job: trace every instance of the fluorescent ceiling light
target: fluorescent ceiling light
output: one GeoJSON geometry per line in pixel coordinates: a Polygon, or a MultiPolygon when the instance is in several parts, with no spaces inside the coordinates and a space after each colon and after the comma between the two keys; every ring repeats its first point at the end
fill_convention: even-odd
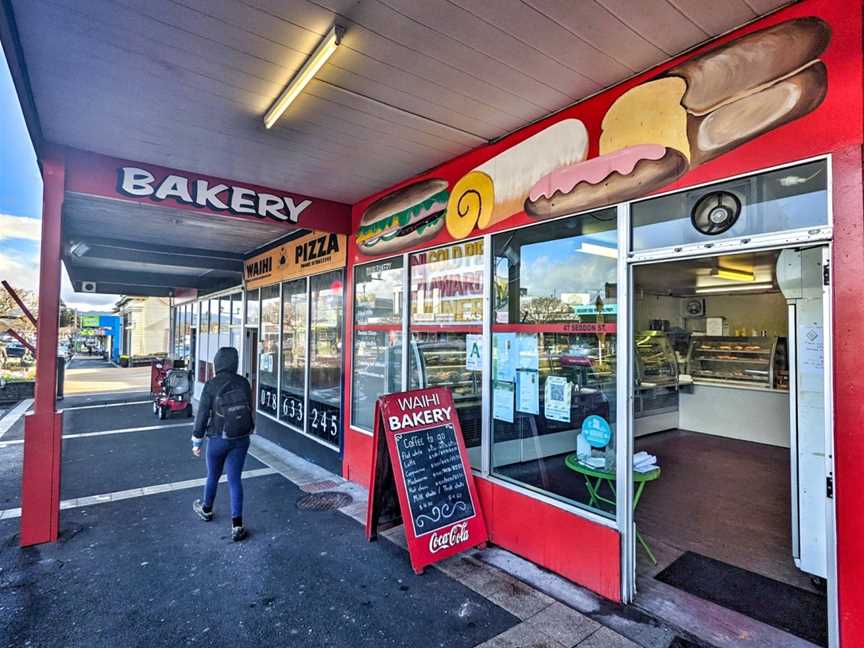
{"type": "Polygon", "coordinates": [[[70,249],[70,254],[78,258],[82,257],[90,250],[89,246],[83,240],[72,245],[70,249]]]}
{"type": "Polygon", "coordinates": [[[591,243],[583,242],[577,250],[577,251],[589,254],[607,257],[610,258],[617,259],[618,255],[617,249],[591,243]]]}
{"type": "Polygon", "coordinates": [[[773,288],[773,283],[768,282],[743,285],[737,284],[723,285],[707,287],[696,288],[694,292],[697,294],[723,293],[730,292],[739,292],[763,290],[773,288]]]}
{"type": "Polygon", "coordinates": [[[345,29],[335,24],[322,39],[300,69],[286,86],[280,95],[268,110],[264,117],[264,124],[267,129],[271,128],[332,55],[341,41],[345,29]]]}
{"type": "Polygon", "coordinates": [[[732,281],[755,281],[755,273],[751,271],[747,271],[725,268],[718,268],[711,271],[712,276],[732,281]]]}

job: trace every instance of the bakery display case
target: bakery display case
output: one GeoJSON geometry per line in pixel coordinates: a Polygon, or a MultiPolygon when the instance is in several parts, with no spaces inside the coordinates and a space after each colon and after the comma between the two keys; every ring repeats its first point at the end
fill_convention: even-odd
{"type": "Polygon", "coordinates": [[[699,336],[692,339],[688,355],[687,364],[689,373],[696,383],[720,384],[771,389],[788,389],[788,371],[785,339],[777,337],[739,337],[699,336]]]}
{"type": "Polygon", "coordinates": [[[678,385],[679,381],[678,365],[674,349],[667,335],[661,331],[643,331],[637,333],[634,338],[636,383],[634,410],[634,417],[636,421],[636,436],[675,427],[679,401],[678,385]]]}

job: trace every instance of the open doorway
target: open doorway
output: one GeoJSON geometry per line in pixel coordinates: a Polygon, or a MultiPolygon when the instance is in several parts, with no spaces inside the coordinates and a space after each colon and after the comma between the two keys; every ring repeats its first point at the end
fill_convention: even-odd
{"type": "Polygon", "coordinates": [[[637,265],[633,273],[633,322],[635,339],[633,409],[635,488],[640,486],[641,475],[650,476],[634,514],[639,544],[636,548],[637,603],[650,610],[662,604],[667,617],[672,605],[683,627],[704,621],[758,632],[767,646],[828,645],[828,611],[826,586],[829,535],[826,530],[826,388],[823,308],[825,248],[774,250],[637,265]]]}

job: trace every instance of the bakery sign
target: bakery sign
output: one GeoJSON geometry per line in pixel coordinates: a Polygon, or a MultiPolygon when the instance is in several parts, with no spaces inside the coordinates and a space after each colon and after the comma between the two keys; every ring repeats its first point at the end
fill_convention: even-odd
{"type": "Polygon", "coordinates": [[[346,258],[346,235],[321,232],[313,232],[245,260],[244,265],[244,281],[247,289],[254,289],[262,286],[344,267],[346,258]]]}
{"type": "Polygon", "coordinates": [[[118,192],[123,195],[136,198],[147,198],[155,202],[169,200],[181,204],[244,216],[252,216],[299,223],[300,214],[312,204],[311,199],[302,199],[280,194],[268,193],[245,187],[225,184],[206,179],[172,173],[158,180],[149,170],[135,166],[123,166],[118,169],[118,192]]]}

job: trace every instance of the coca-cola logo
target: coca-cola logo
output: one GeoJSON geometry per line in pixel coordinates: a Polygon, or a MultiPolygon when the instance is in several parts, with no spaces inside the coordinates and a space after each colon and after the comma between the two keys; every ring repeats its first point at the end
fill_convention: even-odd
{"type": "Polygon", "coordinates": [[[454,525],[447,530],[441,532],[435,531],[431,536],[429,542],[429,549],[432,554],[437,553],[438,551],[446,549],[467,541],[469,537],[468,526],[468,522],[462,522],[454,525]]]}

